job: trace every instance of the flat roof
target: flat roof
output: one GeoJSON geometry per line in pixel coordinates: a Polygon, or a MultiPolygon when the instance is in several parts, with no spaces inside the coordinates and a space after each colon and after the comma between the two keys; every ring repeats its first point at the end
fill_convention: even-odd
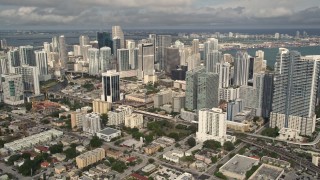
{"type": "Polygon", "coordinates": [[[102,129],[104,130],[99,131],[99,133],[107,135],[109,135],[119,132],[119,130],[107,127],[108,128],[102,129]]]}
{"type": "Polygon", "coordinates": [[[274,166],[265,164],[262,164],[257,170],[249,179],[250,180],[259,180],[272,179],[276,179],[280,176],[281,176],[284,170],[285,169],[274,166]]]}
{"type": "Polygon", "coordinates": [[[220,170],[228,171],[231,172],[242,175],[245,175],[246,172],[251,169],[254,165],[258,163],[259,161],[260,160],[256,159],[241,155],[237,154],[236,155],[221,167],[220,170]]]}

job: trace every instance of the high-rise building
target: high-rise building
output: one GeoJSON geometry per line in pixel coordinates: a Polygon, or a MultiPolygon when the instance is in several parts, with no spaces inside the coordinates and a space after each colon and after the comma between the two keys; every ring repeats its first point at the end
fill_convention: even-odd
{"type": "Polygon", "coordinates": [[[187,72],[186,77],[186,109],[191,110],[197,109],[197,105],[198,83],[198,75],[205,72],[205,70],[203,67],[199,67],[187,72]]]}
{"type": "Polygon", "coordinates": [[[93,106],[93,112],[101,114],[106,114],[110,111],[112,107],[112,103],[107,102],[99,99],[96,99],[92,102],[93,106]]]}
{"type": "Polygon", "coordinates": [[[88,52],[91,47],[92,49],[92,45],[84,45],[81,50],[82,50],[82,54],[83,58],[84,61],[88,62],[89,60],[88,52]]]}
{"type": "Polygon", "coordinates": [[[217,101],[219,101],[218,96],[219,98],[219,75],[215,73],[206,73],[204,68],[202,66],[191,71],[187,71],[186,82],[186,108],[189,110],[199,109],[206,108],[210,108],[217,107],[219,102],[217,101]]]}
{"type": "Polygon", "coordinates": [[[270,116],[270,112],[272,111],[272,105],[274,89],[274,73],[265,73],[264,78],[263,100],[262,109],[262,117],[267,118],[271,117],[270,116]]]}
{"type": "Polygon", "coordinates": [[[143,79],[145,75],[153,75],[154,73],[154,55],[155,57],[154,50],[154,45],[150,43],[146,44],[140,44],[138,45],[139,49],[138,58],[138,77],[139,79],[143,79]]]}
{"type": "Polygon", "coordinates": [[[111,48],[111,54],[115,53],[114,52],[113,47],[113,43],[110,33],[104,32],[97,32],[97,36],[98,44],[99,48],[106,47],[104,46],[109,47],[111,48]]]}
{"type": "Polygon", "coordinates": [[[207,140],[215,140],[220,142],[223,143],[225,138],[226,138],[227,125],[226,120],[226,113],[221,110],[223,109],[215,108],[212,109],[206,108],[199,110],[198,119],[199,119],[198,126],[198,130],[196,134],[196,136],[197,140],[203,142],[207,140]]]}
{"type": "Polygon", "coordinates": [[[272,107],[272,111],[270,117],[271,127],[288,128],[298,130],[303,135],[311,135],[315,130],[315,119],[316,121],[315,109],[317,96],[318,80],[320,68],[320,56],[309,56],[301,57],[300,53],[295,51],[291,51],[284,49],[279,49],[279,52],[277,56],[277,64],[275,69],[274,92],[272,107]]]}
{"type": "Polygon", "coordinates": [[[58,52],[59,48],[59,37],[58,36],[54,36],[52,39],[51,47],[52,46],[51,48],[52,52],[58,52]]]}
{"type": "Polygon", "coordinates": [[[8,60],[8,59],[4,57],[0,57],[0,74],[5,74],[9,73],[8,60]]]}
{"type": "Polygon", "coordinates": [[[260,50],[256,51],[255,55],[256,53],[256,57],[258,57],[262,59],[263,61],[264,59],[264,51],[260,50]]]}
{"type": "Polygon", "coordinates": [[[28,45],[26,46],[20,46],[19,49],[19,53],[21,65],[25,65],[36,66],[36,64],[34,56],[34,50],[33,46],[28,45]]]}
{"type": "Polygon", "coordinates": [[[208,108],[218,107],[219,103],[219,75],[215,73],[200,73],[198,76],[198,81],[197,100],[197,109],[208,108]]]}
{"type": "Polygon", "coordinates": [[[125,48],[125,45],[124,34],[121,27],[119,26],[112,26],[112,39],[118,38],[119,40],[120,38],[120,47],[117,49],[124,48],[125,48]]]}
{"type": "Polygon", "coordinates": [[[101,72],[106,72],[111,69],[112,58],[111,49],[110,47],[104,47],[100,48],[100,60],[101,68],[101,72]]]}
{"type": "Polygon", "coordinates": [[[177,69],[177,68],[180,64],[180,57],[179,48],[171,47],[167,47],[166,49],[165,47],[164,60],[164,70],[166,74],[170,75],[172,70],[177,69]]]}
{"type": "Polygon", "coordinates": [[[66,66],[67,61],[68,63],[68,57],[66,43],[65,37],[66,36],[62,35],[60,36],[59,37],[59,54],[60,64],[61,68],[65,68],[66,66]]]}
{"type": "Polygon", "coordinates": [[[135,51],[134,53],[135,47],[135,41],[131,40],[129,41],[127,41],[127,43],[126,47],[129,51],[129,65],[130,69],[136,69],[137,67],[135,65],[135,51]]]}
{"type": "Polygon", "coordinates": [[[99,49],[94,48],[90,48],[88,51],[89,67],[89,74],[92,75],[99,75],[100,73],[100,68],[99,53],[99,49]]]}
{"type": "Polygon", "coordinates": [[[118,66],[119,72],[124,71],[128,71],[130,69],[129,60],[129,49],[118,49],[117,52],[117,56],[118,66]]]}
{"type": "Polygon", "coordinates": [[[106,101],[112,103],[120,100],[120,77],[119,73],[114,70],[110,70],[105,73],[102,73],[102,84],[103,92],[102,97],[101,95],[103,101],[106,101]]]}
{"type": "Polygon", "coordinates": [[[87,114],[83,116],[82,123],[83,131],[90,134],[94,135],[101,130],[101,125],[100,120],[101,122],[100,115],[97,113],[92,113],[94,112],[87,114]]]}
{"type": "Polygon", "coordinates": [[[157,42],[157,62],[159,62],[160,70],[164,70],[165,68],[164,60],[165,52],[165,48],[170,47],[172,39],[171,35],[158,35],[157,42]]]}
{"type": "Polygon", "coordinates": [[[48,73],[48,63],[47,52],[43,51],[34,51],[35,55],[36,67],[38,68],[39,74],[39,80],[42,81],[46,81],[50,79],[51,77],[48,73]]]}
{"type": "Polygon", "coordinates": [[[37,67],[32,66],[22,65],[23,66],[15,67],[14,69],[16,74],[21,74],[24,86],[24,91],[33,93],[35,95],[39,95],[40,93],[39,76],[39,72],[37,67]]]}
{"type": "Polygon", "coordinates": [[[2,90],[1,88],[0,90],[4,91],[3,92],[3,99],[4,103],[11,105],[19,105],[24,103],[24,88],[22,79],[22,75],[14,74],[10,74],[4,75],[6,74],[2,74],[0,75],[2,83],[1,81],[2,90]]]}
{"type": "Polygon", "coordinates": [[[206,71],[209,72],[215,72],[217,63],[220,63],[222,56],[221,52],[220,52],[217,50],[213,50],[209,52],[208,52],[206,61],[205,65],[206,63],[206,71]]]}
{"type": "Polygon", "coordinates": [[[8,67],[9,65],[8,69],[10,73],[13,73],[13,67],[17,67],[21,65],[20,57],[19,52],[19,50],[17,49],[12,49],[14,50],[10,50],[8,53],[8,67]]]}
{"type": "Polygon", "coordinates": [[[230,67],[231,67],[230,63],[226,62],[224,63],[217,63],[216,67],[217,69],[216,71],[219,75],[219,88],[228,88],[230,85],[230,67]]]}
{"type": "Polygon", "coordinates": [[[82,54],[82,49],[80,45],[73,45],[73,54],[75,57],[83,55],[82,54]]]}
{"type": "Polygon", "coordinates": [[[209,53],[213,51],[214,50],[219,50],[218,45],[218,39],[212,38],[208,38],[206,42],[204,44],[204,59],[206,63],[208,58],[209,53]]]}
{"type": "Polygon", "coordinates": [[[89,45],[90,43],[90,41],[89,36],[85,35],[81,35],[79,38],[79,44],[82,48],[84,45],[89,45]]]}
{"type": "Polygon", "coordinates": [[[116,58],[117,56],[117,50],[120,49],[121,49],[121,39],[117,37],[113,38],[113,50],[114,54],[113,54],[116,58]]]}
{"type": "Polygon", "coordinates": [[[249,56],[247,52],[238,51],[236,57],[234,64],[234,85],[239,86],[246,85],[248,84],[249,72],[249,64],[250,64],[249,60],[249,56]]]}
{"type": "Polygon", "coordinates": [[[198,54],[199,52],[199,39],[193,39],[192,44],[192,54],[198,54]]]}

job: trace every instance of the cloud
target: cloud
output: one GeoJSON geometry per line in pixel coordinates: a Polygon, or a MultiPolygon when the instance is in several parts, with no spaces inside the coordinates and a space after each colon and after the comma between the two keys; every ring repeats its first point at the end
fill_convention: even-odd
{"type": "Polygon", "coordinates": [[[319,26],[320,18],[320,10],[318,4],[318,0],[308,0],[308,2],[299,0],[269,0],[267,1],[255,0],[153,0],[56,0],[0,0],[0,23],[8,27],[44,26],[65,27],[76,27],[89,28],[110,26],[114,24],[118,24],[127,27],[186,27],[195,28],[213,26],[224,27],[222,26],[244,27],[249,26],[253,27],[266,26],[319,26]]]}

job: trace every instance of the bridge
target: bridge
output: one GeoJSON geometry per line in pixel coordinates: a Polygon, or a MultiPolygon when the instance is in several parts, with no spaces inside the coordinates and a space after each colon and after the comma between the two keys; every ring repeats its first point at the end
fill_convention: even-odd
{"type": "Polygon", "coordinates": [[[145,111],[138,110],[134,110],[133,112],[144,115],[145,117],[149,117],[154,118],[166,120],[174,121],[176,120],[172,117],[158,114],[145,111]]]}
{"type": "Polygon", "coordinates": [[[246,138],[237,138],[239,139],[245,143],[249,144],[253,146],[260,147],[258,148],[264,149],[268,151],[276,153],[284,159],[289,160],[297,164],[298,165],[300,165],[306,169],[312,172],[317,176],[320,172],[320,168],[309,161],[294,154],[288,151],[278,148],[274,146],[266,145],[254,140],[246,138]]]}

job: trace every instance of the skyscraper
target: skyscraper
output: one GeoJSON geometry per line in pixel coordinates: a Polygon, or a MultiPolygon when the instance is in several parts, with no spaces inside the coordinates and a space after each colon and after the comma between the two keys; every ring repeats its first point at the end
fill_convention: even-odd
{"type": "Polygon", "coordinates": [[[1,83],[3,93],[4,103],[11,105],[16,105],[23,104],[24,102],[24,88],[22,79],[22,75],[14,74],[10,74],[4,75],[6,74],[2,74],[0,75],[2,83],[2,85],[1,83]]]}
{"type": "Polygon", "coordinates": [[[110,33],[104,32],[97,32],[97,36],[98,44],[99,48],[106,47],[104,46],[109,47],[111,48],[111,53],[113,54],[114,52],[113,47],[113,43],[110,33]]]}
{"type": "Polygon", "coordinates": [[[212,109],[206,108],[199,110],[199,114],[198,120],[199,118],[198,129],[196,136],[197,140],[203,142],[207,140],[215,140],[222,143],[223,144],[226,137],[227,124],[226,121],[226,113],[221,110],[223,109],[215,108],[212,109]]]}
{"type": "Polygon", "coordinates": [[[218,45],[218,39],[212,38],[208,38],[206,42],[204,44],[204,59],[206,63],[208,58],[209,53],[213,51],[214,50],[219,50],[218,45]]]}
{"type": "Polygon", "coordinates": [[[52,44],[51,42],[52,49],[51,47],[52,51],[53,52],[58,52],[59,46],[59,37],[55,36],[52,38],[52,44]]]}
{"type": "Polygon", "coordinates": [[[60,64],[61,68],[65,68],[66,64],[68,61],[68,57],[66,45],[65,37],[66,36],[63,35],[59,36],[59,54],[60,64]]]}
{"type": "Polygon", "coordinates": [[[82,52],[83,60],[88,62],[89,61],[88,57],[89,59],[88,52],[91,47],[92,49],[92,45],[84,45],[82,48],[82,52]]]}
{"type": "Polygon", "coordinates": [[[84,45],[89,45],[90,44],[90,40],[88,36],[86,35],[81,35],[79,38],[79,44],[82,48],[84,45]]]}
{"type": "Polygon", "coordinates": [[[10,50],[8,53],[8,69],[10,73],[14,73],[13,67],[16,67],[21,65],[20,57],[19,52],[19,50],[17,49],[12,49],[14,50],[10,50]]]}
{"type": "Polygon", "coordinates": [[[215,72],[216,68],[216,64],[219,63],[220,63],[222,56],[221,52],[220,52],[217,50],[213,50],[210,52],[208,52],[206,61],[205,65],[206,63],[206,71],[209,72],[215,72]]]}
{"type": "Polygon", "coordinates": [[[140,44],[138,45],[139,49],[138,58],[138,77],[139,79],[143,79],[145,75],[154,75],[154,47],[153,47],[154,45],[150,43],[145,43],[147,44],[140,44]]]}
{"type": "Polygon", "coordinates": [[[94,48],[90,48],[88,51],[89,68],[89,74],[92,75],[99,75],[100,73],[100,64],[101,66],[99,59],[99,49],[94,48]]]}
{"type": "Polygon", "coordinates": [[[130,69],[129,62],[129,49],[118,49],[117,56],[118,66],[119,72],[124,71],[128,71],[130,69]]]}
{"type": "Polygon", "coordinates": [[[121,39],[117,37],[113,38],[113,46],[114,54],[113,54],[116,58],[117,56],[117,50],[120,49],[121,49],[121,39]]]}
{"type": "Polygon", "coordinates": [[[267,118],[271,117],[270,116],[270,112],[272,111],[272,105],[274,89],[274,73],[265,73],[264,78],[263,100],[262,109],[262,117],[267,118]]]}
{"type": "Polygon", "coordinates": [[[0,57],[0,74],[7,74],[9,72],[8,63],[8,59],[7,59],[4,57],[0,57]]]}
{"type": "Polygon", "coordinates": [[[48,65],[47,52],[43,51],[34,51],[35,54],[36,66],[38,68],[39,74],[39,80],[42,81],[46,81],[51,78],[48,75],[48,65]]]}
{"type": "Polygon", "coordinates": [[[102,83],[103,93],[101,97],[103,101],[106,101],[112,103],[120,100],[120,75],[115,70],[111,70],[104,73],[102,73],[102,83]]]}
{"type": "Polygon", "coordinates": [[[164,61],[164,65],[165,69],[164,69],[166,74],[170,75],[172,70],[177,69],[177,68],[180,64],[180,57],[179,48],[171,47],[167,47],[166,49],[165,47],[164,61]]]}
{"type": "Polygon", "coordinates": [[[39,76],[39,72],[37,67],[25,65],[21,65],[23,66],[15,67],[14,69],[16,74],[21,74],[24,86],[24,91],[28,93],[32,93],[35,95],[39,95],[40,93],[39,76]]]}
{"type": "Polygon", "coordinates": [[[230,85],[230,63],[227,62],[223,63],[217,63],[216,69],[217,68],[216,72],[219,74],[219,88],[228,88],[230,85]]]}
{"type": "Polygon", "coordinates": [[[238,51],[236,55],[236,58],[234,64],[234,85],[239,86],[246,85],[248,84],[249,72],[249,56],[247,52],[238,51]]]}
{"type": "Polygon", "coordinates": [[[135,65],[135,51],[134,53],[135,47],[135,42],[132,40],[131,40],[127,42],[127,48],[129,51],[129,65],[130,69],[136,69],[137,67],[135,65]]]}
{"type": "Polygon", "coordinates": [[[19,49],[19,53],[21,65],[25,65],[36,66],[36,64],[34,56],[34,50],[33,46],[28,45],[26,46],[20,46],[19,49]]]}
{"type": "Polygon", "coordinates": [[[192,44],[192,54],[198,54],[199,52],[199,39],[193,39],[192,44]]]}
{"type": "Polygon", "coordinates": [[[111,49],[110,47],[103,47],[101,48],[100,49],[100,60],[101,68],[101,72],[106,72],[111,69],[111,62],[112,58],[111,49]]]}
{"type": "Polygon", "coordinates": [[[118,38],[119,40],[120,38],[120,45],[118,49],[123,48],[125,48],[125,45],[124,34],[121,27],[119,26],[112,26],[112,39],[118,38]]]}
{"type": "Polygon", "coordinates": [[[320,56],[309,56],[301,57],[300,53],[295,51],[291,51],[284,49],[279,49],[279,52],[277,56],[277,63],[275,71],[274,92],[272,107],[272,111],[270,117],[271,127],[285,128],[289,128],[297,130],[303,135],[311,135],[315,129],[315,122],[316,118],[315,114],[316,96],[318,85],[318,81],[320,66],[320,56]]]}
{"type": "Polygon", "coordinates": [[[165,52],[165,48],[170,47],[172,39],[171,35],[158,35],[157,42],[158,49],[157,50],[157,62],[159,62],[160,70],[164,70],[165,69],[164,60],[165,52]]]}
{"type": "Polygon", "coordinates": [[[208,108],[218,107],[219,103],[219,75],[216,73],[200,73],[198,76],[198,81],[197,100],[197,109],[208,108]]]}

